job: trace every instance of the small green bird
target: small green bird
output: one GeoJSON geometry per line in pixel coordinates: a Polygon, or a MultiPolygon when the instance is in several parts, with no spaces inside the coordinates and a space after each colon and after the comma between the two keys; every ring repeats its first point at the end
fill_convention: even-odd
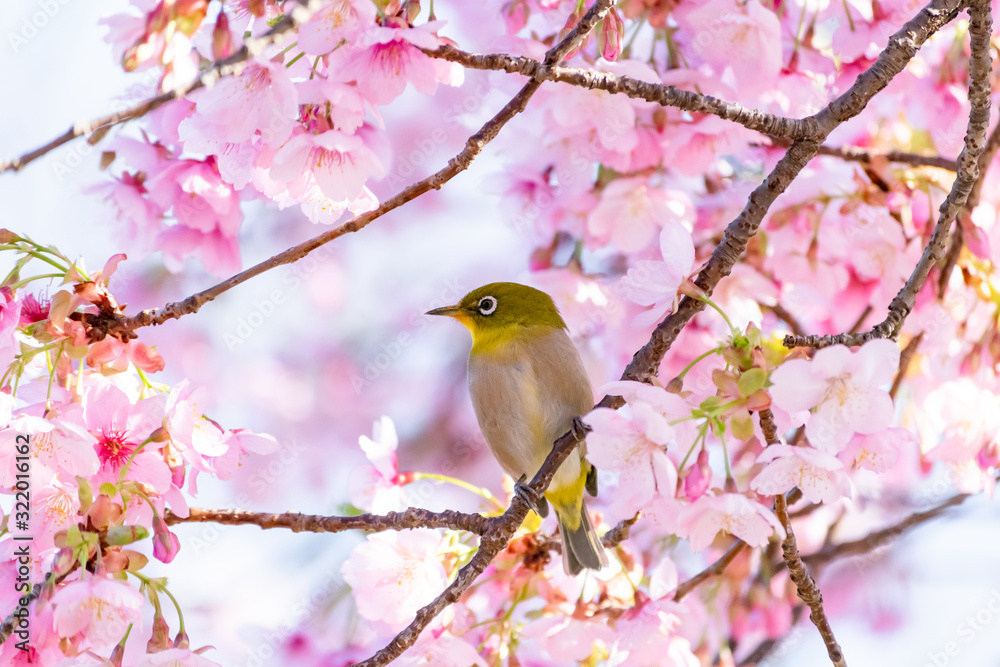
{"type": "Polygon", "coordinates": [[[435,309],[426,314],[454,317],[470,331],[473,340],[468,369],[471,398],[484,438],[504,471],[517,481],[515,490],[533,505],[540,515],[547,516],[549,501],[554,506],[563,540],[563,563],[565,571],[573,576],[585,568],[599,570],[609,562],[588,515],[582,496],[585,489],[593,496],[597,493],[596,469],[586,461],[582,445],[564,461],[541,499],[524,482],[533,478],[552,449],[554,441],[574,426],[577,419],[593,408],[593,391],[579,355],[567,333],[567,327],[550,296],[536,289],[515,283],[490,283],[467,294],[457,305],[435,309]]]}

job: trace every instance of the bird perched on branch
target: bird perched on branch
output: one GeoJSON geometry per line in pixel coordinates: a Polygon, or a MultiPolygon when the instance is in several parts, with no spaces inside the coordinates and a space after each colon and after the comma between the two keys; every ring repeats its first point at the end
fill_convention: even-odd
{"type": "Polygon", "coordinates": [[[484,438],[504,471],[517,481],[515,489],[543,518],[548,512],[548,502],[554,507],[562,536],[563,569],[573,576],[585,568],[598,570],[609,562],[588,515],[583,496],[585,488],[592,496],[597,494],[596,470],[586,460],[582,444],[558,468],[542,498],[525,483],[533,478],[552,449],[554,441],[572,428],[584,428],[578,418],[593,408],[593,391],[579,355],[568,335],[566,326],[549,294],[517,283],[490,283],[467,294],[458,304],[432,310],[426,314],[454,317],[470,331],[473,340],[468,369],[471,398],[484,438]]]}

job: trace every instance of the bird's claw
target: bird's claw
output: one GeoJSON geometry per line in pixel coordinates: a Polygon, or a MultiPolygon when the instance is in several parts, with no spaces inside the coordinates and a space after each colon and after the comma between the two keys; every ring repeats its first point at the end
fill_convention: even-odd
{"type": "Polygon", "coordinates": [[[538,494],[535,490],[526,483],[526,475],[522,475],[515,483],[513,492],[529,505],[537,514],[543,518],[548,517],[549,508],[547,499],[542,495],[538,494]]]}
{"type": "Polygon", "coordinates": [[[593,429],[584,423],[581,417],[577,416],[572,419],[571,429],[574,436],[579,442],[585,439],[587,434],[593,429]]]}

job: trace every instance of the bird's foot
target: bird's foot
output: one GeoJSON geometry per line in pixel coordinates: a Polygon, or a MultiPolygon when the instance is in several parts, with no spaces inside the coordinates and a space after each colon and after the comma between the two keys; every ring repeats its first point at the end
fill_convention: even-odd
{"type": "Polygon", "coordinates": [[[581,441],[585,439],[587,434],[593,429],[584,423],[581,417],[578,416],[573,418],[571,428],[572,433],[577,440],[581,441]]]}
{"type": "Polygon", "coordinates": [[[526,483],[526,475],[522,475],[515,483],[513,492],[529,505],[537,514],[543,518],[548,517],[549,508],[547,499],[538,493],[526,483]]]}

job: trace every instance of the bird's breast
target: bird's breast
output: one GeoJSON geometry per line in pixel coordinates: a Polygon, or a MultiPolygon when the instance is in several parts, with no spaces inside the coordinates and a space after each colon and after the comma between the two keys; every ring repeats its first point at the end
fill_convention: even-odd
{"type": "MultiPolygon", "coordinates": [[[[512,338],[503,344],[470,356],[469,369],[470,394],[484,438],[503,469],[515,480],[524,474],[530,479],[545,460],[555,439],[570,428],[573,417],[587,413],[593,404],[593,393],[578,354],[564,329],[550,329],[512,338]]],[[[557,473],[557,477],[576,478],[579,474],[579,457],[570,457],[557,473]]],[[[554,486],[561,486],[560,480],[554,480],[554,486]]]]}

